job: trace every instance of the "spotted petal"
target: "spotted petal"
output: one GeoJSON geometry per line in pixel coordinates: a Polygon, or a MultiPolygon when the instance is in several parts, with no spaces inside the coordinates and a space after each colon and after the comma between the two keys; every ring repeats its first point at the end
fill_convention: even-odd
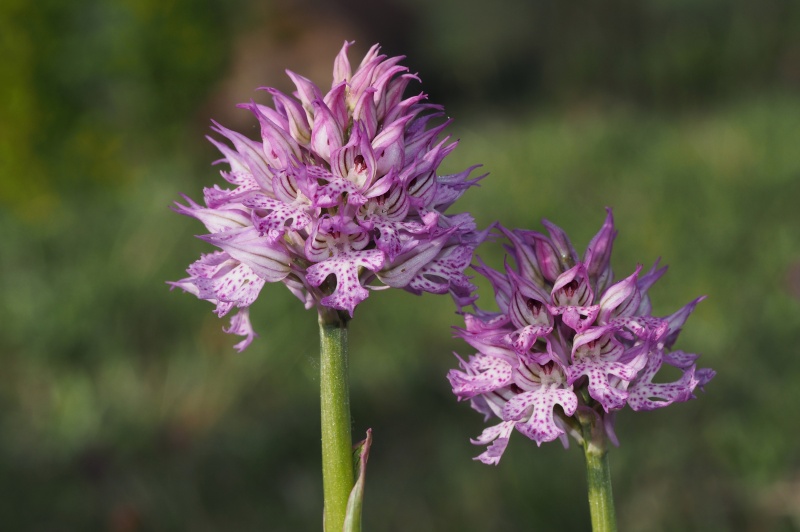
{"type": "Polygon", "coordinates": [[[438,257],[452,232],[446,232],[427,241],[415,240],[413,245],[395,257],[377,276],[383,283],[391,287],[404,288],[408,287],[411,282],[428,263],[438,257]]]}
{"type": "Polygon", "coordinates": [[[556,440],[564,431],[555,423],[553,409],[557,403],[561,405],[566,415],[571,416],[575,413],[578,403],[577,397],[571,389],[547,387],[519,394],[510,399],[503,408],[503,420],[516,420],[527,419],[516,424],[516,429],[540,445],[544,442],[556,440]]]}
{"type": "Polygon", "coordinates": [[[287,204],[282,201],[268,197],[262,194],[256,194],[243,201],[244,205],[254,210],[252,214],[252,223],[259,233],[267,236],[272,242],[282,237],[286,230],[301,230],[311,223],[311,219],[304,206],[287,204]]]}
{"type": "Polygon", "coordinates": [[[447,293],[453,287],[473,287],[463,272],[471,261],[474,247],[469,245],[453,245],[447,247],[418,271],[409,283],[406,289],[411,292],[418,294],[424,292],[439,294],[447,293]]]}
{"type": "Polygon", "coordinates": [[[693,398],[692,392],[699,382],[695,375],[695,366],[693,365],[686,369],[677,381],[670,383],[653,383],[652,381],[662,364],[662,350],[655,350],[649,358],[647,364],[637,380],[631,386],[628,391],[628,403],[633,410],[651,410],[663,407],[675,402],[682,402],[693,398]]]}
{"type": "Polygon", "coordinates": [[[471,440],[473,444],[487,444],[491,443],[485,452],[474,458],[488,465],[497,465],[499,462],[508,444],[510,435],[514,428],[516,422],[512,421],[505,421],[497,425],[485,429],[478,438],[471,440]]]}
{"type": "Polygon", "coordinates": [[[359,303],[368,297],[369,293],[362,285],[359,279],[359,268],[365,268],[373,272],[382,268],[385,260],[384,254],[377,249],[345,252],[333,256],[308,268],[306,278],[307,282],[312,286],[319,286],[331,275],[335,276],[336,286],[332,294],[321,299],[320,303],[329,307],[348,311],[352,317],[355,308],[359,303]]]}
{"type": "Polygon", "coordinates": [[[465,371],[451,370],[447,375],[454,393],[461,399],[470,398],[476,395],[494,391],[511,383],[513,368],[506,360],[480,353],[469,357],[469,362],[461,360],[461,366],[465,371]]]}
{"type": "Polygon", "coordinates": [[[237,351],[241,352],[250,345],[254,338],[258,336],[254,331],[251,324],[249,316],[249,308],[242,308],[237,314],[232,317],[230,327],[224,330],[224,332],[241,336],[245,336],[245,338],[233,346],[237,351]]]}

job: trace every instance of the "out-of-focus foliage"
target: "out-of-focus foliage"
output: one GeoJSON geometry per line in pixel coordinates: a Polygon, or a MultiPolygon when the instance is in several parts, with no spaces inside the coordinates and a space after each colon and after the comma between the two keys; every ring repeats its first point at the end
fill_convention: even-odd
{"type": "Polygon", "coordinates": [[[3,61],[0,73],[0,136],[0,202],[14,205],[20,215],[32,218],[55,207],[63,193],[97,185],[121,183],[131,178],[134,168],[163,150],[185,131],[186,117],[195,111],[224,65],[230,45],[231,22],[238,0],[229,7],[214,1],[95,0],[30,2],[11,0],[0,5],[0,39],[3,61]]]}
{"type": "MultiPolygon", "coordinates": [[[[0,521],[4,530],[319,530],[321,517],[316,320],[280,286],[267,286],[251,312],[260,337],[245,354],[236,355],[210,305],[166,288],[207,247],[193,237],[200,225],[166,209],[181,191],[199,198],[202,188],[222,181],[208,164],[217,157],[202,138],[208,118],[240,119],[228,110],[241,100],[218,101],[220,87],[234,80],[256,98],[255,86],[286,83],[253,75],[253,58],[302,72],[316,72],[314,56],[327,66],[347,33],[362,46],[381,39],[391,53],[406,53],[437,102],[447,104],[462,144],[444,163],[448,171],[480,162],[491,175],[459,202],[484,225],[499,218],[508,226],[535,228],[548,216],[584,246],[612,205],[619,230],[613,266],[620,277],[660,256],[671,270],[652,290],[656,313],[667,314],[701,293],[709,295],[689,321],[677,347],[699,353],[719,374],[699,400],[657,412],[621,414],[617,427],[623,446],[610,455],[622,530],[797,530],[800,526],[800,463],[792,405],[800,403],[800,213],[795,204],[800,196],[800,96],[796,90],[800,32],[797,2],[613,2],[605,8],[584,2],[394,2],[393,20],[408,22],[407,32],[380,33],[386,22],[369,2],[128,1],[24,2],[0,2],[0,228],[0,521]]],[[[452,339],[449,327],[459,323],[450,300],[389,291],[372,294],[352,321],[350,342],[354,436],[374,428],[364,508],[365,530],[578,530],[588,528],[582,457],[578,450],[536,445],[517,434],[497,469],[469,460],[480,451],[468,443],[484,427],[479,415],[451,396],[444,374],[469,347],[452,339]]],[[[480,253],[497,267],[502,259],[499,244],[488,244],[480,253]]]]}
{"type": "Polygon", "coordinates": [[[416,21],[425,31],[409,34],[408,52],[416,64],[434,74],[432,82],[441,95],[451,99],[488,100],[498,106],[544,100],[569,103],[577,98],[625,100],[666,108],[709,102],[745,92],[777,86],[800,87],[800,4],[789,0],[706,0],[702,1],[612,0],[606,2],[543,0],[503,0],[496,2],[481,2],[406,0],[418,8],[416,21]]]}

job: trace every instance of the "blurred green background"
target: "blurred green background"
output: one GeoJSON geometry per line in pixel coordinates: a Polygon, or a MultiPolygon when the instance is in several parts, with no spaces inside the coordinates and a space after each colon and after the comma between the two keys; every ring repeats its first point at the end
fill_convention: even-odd
{"type": "MultiPolygon", "coordinates": [[[[192,237],[202,226],[167,209],[182,191],[199,199],[202,187],[222,182],[210,163],[219,156],[203,138],[211,118],[255,136],[254,122],[235,103],[265,99],[256,86],[291,88],[282,69],[291,68],[325,85],[341,41],[354,38],[353,62],[375,41],[390,55],[404,54],[433,101],[446,105],[461,146],[442,165],[446,173],[480,162],[491,174],[453,209],[472,211],[482,227],[499,218],[508,226],[536,228],[544,216],[564,227],[580,249],[601,225],[605,206],[613,206],[619,230],[613,263],[619,277],[661,256],[671,271],[651,292],[656,314],[668,314],[699,294],[709,295],[690,320],[677,347],[698,353],[719,374],[699,400],[648,413],[622,412],[617,425],[622,447],[610,455],[621,530],[800,530],[800,208],[800,3],[793,0],[613,1],[338,1],[4,0],[0,6],[0,529],[12,531],[319,530],[321,519],[316,319],[280,286],[267,286],[251,312],[260,337],[243,355],[236,354],[210,304],[167,288],[207,246],[192,237]]],[[[378,292],[360,306],[350,327],[354,435],[374,429],[365,505],[366,531],[586,530],[588,523],[582,453],[555,443],[539,448],[517,433],[498,468],[469,460],[481,451],[469,443],[485,426],[478,414],[452,397],[444,374],[469,347],[451,338],[451,326],[459,323],[449,298],[378,292]]],[[[480,253],[497,264],[502,251],[490,245],[480,253]]]]}

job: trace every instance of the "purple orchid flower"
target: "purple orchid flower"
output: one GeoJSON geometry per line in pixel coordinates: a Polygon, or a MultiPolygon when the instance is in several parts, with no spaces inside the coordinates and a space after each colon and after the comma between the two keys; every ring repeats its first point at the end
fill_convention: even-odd
{"type": "Polygon", "coordinates": [[[444,121],[441,107],[426,103],[424,94],[402,99],[407,84],[418,78],[399,63],[404,57],[386,57],[375,44],[354,72],[346,55],[351,44],[346,41],[334,62],[332,88],[326,93],[305,77],[288,72],[297,89],[291,96],[272,88],[264,89],[272,96],[274,107],[251,103],[239,105],[256,116],[262,137],[255,141],[215,123],[212,129],[229,142],[208,138],[221,151],[230,170],[220,172],[230,188],[211,187],[204,190],[205,207],[190,200],[174,205],[177,212],[200,219],[210,233],[199,237],[222,250],[203,257],[188,268],[189,277],[170,284],[217,305],[216,312],[220,317],[237,307],[228,332],[246,337],[235,346],[240,352],[256,337],[249,320],[249,308],[266,282],[282,282],[309,308],[319,305],[352,314],[358,304],[370,295],[368,289],[395,287],[415,293],[450,293],[463,304],[468,304],[474,288],[463,273],[471,261],[473,252],[489,231],[478,232],[470,214],[445,214],[450,206],[482,177],[470,178],[474,166],[454,175],[437,175],[438,166],[458,143],[437,139],[449,121],[444,121]]]}
{"type": "Polygon", "coordinates": [[[580,435],[576,412],[590,408],[600,418],[611,442],[617,442],[613,430],[615,414],[627,404],[634,410],[650,410],[694,398],[693,391],[706,385],[716,374],[709,368],[696,369],[698,355],[670,350],[684,324],[702,296],[666,318],[652,316],[647,290],[667,270],[656,265],[641,277],[641,265],[630,276],[614,283],[610,263],[611,249],[616,233],[610,208],[605,221],[581,260],[563,230],[549,222],[543,222],[549,234],[498,227],[510,243],[505,247],[516,263],[516,269],[506,262],[504,273],[480,263],[472,268],[488,279],[494,290],[499,312],[489,312],[474,306],[475,313],[465,313],[465,327],[456,334],[479,352],[465,360],[460,358],[460,369],[451,370],[447,376],[458,400],[470,400],[473,408],[489,418],[499,418],[501,423],[488,427],[473,443],[489,446],[476,459],[488,464],[498,464],[514,428],[538,444],[557,439],[568,445],[567,434],[580,435]],[[678,369],[682,376],[673,383],[653,383],[653,379],[664,363],[678,369]]]}

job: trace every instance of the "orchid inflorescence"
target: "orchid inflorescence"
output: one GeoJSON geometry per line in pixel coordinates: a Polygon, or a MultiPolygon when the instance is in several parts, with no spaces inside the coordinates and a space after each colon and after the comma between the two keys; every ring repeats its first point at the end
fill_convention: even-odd
{"type": "Polygon", "coordinates": [[[500,311],[493,312],[480,309],[464,314],[465,327],[456,333],[478,352],[466,360],[460,359],[461,370],[451,370],[447,376],[458,399],[469,399],[473,408],[487,416],[500,418],[500,423],[486,429],[473,443],[490,446],[475,459],[497,465],[515,429],[539,444],[560,438],[566,447],[569,433],[582,442],[579,416],[592,416],[615,444],[614,415],[627,404],[634,410],[651,410],[694,398],[693,391],[712,379],[715,371],[694,366],[699,355],[671,350],[684,323],[702,297],[697,298],[673,314],[661,318],[652,316],[648,289],[667,271],[656,264],[641,276],[641,265],[629,276],[615,283],[610,264],[612,245],[616,233],[610,208],[605,222],[580,259],[564,231],[548,221],[543,222],[550,236],[533,231],[497,227],[510,243],[506,247],[517,266],[506,262],[504,273],[480,263],[473,268],[490,282],[500,311]],[[670,383],[652,382],[664,363],[678,369],[682,376],[670,383]]]}
{"type": "Polygon", "coordinates": [[[216,312],[221,318],[237,307],[227,332],[246,337],[235,346],[240,352],[255,338],[248,311],[266,282],[283,282],[309,309],[315,306],[353,313],[356,306],[368,296],[367,288],[399,287],[414,293],[450,293],[461,303],[469,302],[473,287],[463,273],[485,233],[478,232],[470,213],[448,215],[444,213],[478,178],[469,178],[475,166],[453,175],[437,175],[437,167],[458,143],[437,139],[447,125],[441,107],[427,102],[425,93],[403,99],[405,88],[416,76],[398,64],[404,57],[386,57],[374,45],[354,72],[346,54],[351,43],[346,42],[334,62],[332,88],[326,93],[305,77],[286,71],[298,90],[291,96],[273,88],[264,88],[273,98],[274,108],[253,102],[239,105],[253,113],[260,126],[261,139],[255,141],[215,123],[212,129],[230,143],[208,138],[221,151],[230,170],[220,172],[232,188],[205,188],[203,207],[185,196],[186,204],[176,203],[175,211],[201,220],[210,233],[199,237],[221,250],[203,255],[188,268],[189,277],[170,284],[216,304],[216,312]]]}

